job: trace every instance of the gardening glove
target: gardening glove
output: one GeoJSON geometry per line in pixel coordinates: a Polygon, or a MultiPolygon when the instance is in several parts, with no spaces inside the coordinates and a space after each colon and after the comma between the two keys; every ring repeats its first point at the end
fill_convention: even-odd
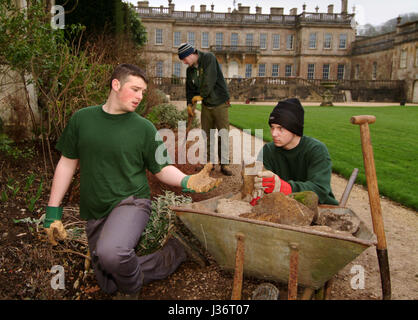
{"type": "Polygon", "coordinates": [[[204,99],[200,96],[194,96],[192,99],[192,104],[195,105],[198,101],[202,101],[204,99]]]}
{"type": "Polygon", "coordinates": [[[189,117],[193,117],[195,116],[195,112],[196,104],[190,105],[192,104],[188,104],[187,107],[187,109],[189,117]]]}
{"type": "Polygon", "coordinates": [[[62,213],[62,207],[53,207],[47,206],[46,211],[46,216],[44,222],[44,228],[47,234],[50,243],[54,246],[58,244],[55,239],[64,240],[67,236],[66,232],[61,221],[62,213]]]}
{"type": "Polygon", "coordinates": [[[254,190],[253,198],[250,203],[252,206],[256,205],[258,200],[263,196],[263,193],[281,192],[285,194],[285,195],[289,195],[292,191],[291,185],[282,179],[271,171],[267,170],[262,170],[264,171],[260,171],[254,179],[254,190]]]}
{"type": "Polygon", "coordinates": [[[216,179],[209,176],[210,171],[212,170],[213,164],[208,162],[203,169],[198,173],[193,175],[189,175],[183,178],[181,182],[181,185],[183,189],[183,192],[199,192],[197,193],[207,192],[218,186],[221,182],[223,178],[218,178],[216,179]]]}

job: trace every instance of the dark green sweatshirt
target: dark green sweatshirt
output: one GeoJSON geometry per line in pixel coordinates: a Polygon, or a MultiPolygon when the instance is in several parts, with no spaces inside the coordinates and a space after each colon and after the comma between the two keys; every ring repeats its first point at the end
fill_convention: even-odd
{"type": "MultiPolygon", "coordinates": [[[[326,146],[318,140],[307,136],[302,136],[299,145],[289,151],[275,146],[273,142],[265,144],[262,150],[263,154],[263,163],[266,170],[270,170],[289,183],[292,188],[292,192],[309,191],[313,191],[319,196],[319,203],[326,204],[338,205],[338,201],[335,198],[332,192],[330,183],[332,170],[332,163],[326,146]]],[[[257,159],[261,160],[261,151],[257,159]]]]}
{"type": "Polygon", "coordinates": [[[197,50],[199,56],[198,61],[198,67],[188,67],[186,73],[186,93],[187,103],[191,104],[193,96],[200,95],[203,99],[203,104],[210,107],[218,106],[229,100],[229,95],[226,83],[216,57],[211,52],[202,52],[197,50]]]}

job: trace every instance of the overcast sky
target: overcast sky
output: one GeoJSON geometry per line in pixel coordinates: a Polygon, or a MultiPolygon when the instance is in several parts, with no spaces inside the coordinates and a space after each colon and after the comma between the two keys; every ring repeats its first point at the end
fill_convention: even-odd
{"type": "MultiPolygon", "coordinates": [[[[348,0],[348,12],[352,14],[355,5],[356,21],[361,25],[368,23],[375,25],[381,24],[388,20],[396,17],[400,14],[418,12],[418,0],[348,0]]],[[[341,0],[235,0],[236,8],[239,2],[244,6],[250,6],[250,13],[255,13],[255,5],[262,7],[262,13],[267,14],[270,12],[270,7],[284,7],[284,14],[289,14],[290,8],[298,8],[298,13],[302,13],[302,4],[307,3],[306,11],[311,12],[315,12],[315,8],[318,4],[319,12],[326,12],[329,4],[334,4],[334,13],[341,13],[341,0]]],[[[234,0],[173,0],[176,11],[190,11],[191,4],[195,6],[195,11],[199,11],[200,5],[205,4],[210,11],[211,4],[215,4],[215,12],[227,12],[229,7],[234,8],[234,0]]],[[[168,6],[168,0],[148,0],[151,7],[168,6]]],[[[126,0],[136,5],[137,1],[126,0]]]]}

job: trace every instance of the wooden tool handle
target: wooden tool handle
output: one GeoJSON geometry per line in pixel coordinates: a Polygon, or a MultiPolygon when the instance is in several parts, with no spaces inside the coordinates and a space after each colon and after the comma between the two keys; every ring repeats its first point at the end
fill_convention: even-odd
{"type": "Polygon", "coordinates": [[[376,121],[376,117],[372,115],[358,115],[360,116],[355,116],[351,117],[350,122],[353,124],[359,124],[359,125],[367,123],[367,124],[371,124],[375,122],[376,121]]]}

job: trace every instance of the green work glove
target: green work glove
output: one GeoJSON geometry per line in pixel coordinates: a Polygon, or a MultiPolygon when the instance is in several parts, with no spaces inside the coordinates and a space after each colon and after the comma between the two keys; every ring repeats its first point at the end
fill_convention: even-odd
{"type": "Polygon", "coordinates": [[[55,207],[47,206],[46,209],[46,214],[45,219],[43,224],[44,228],[49,228],[52,222],[56,221],[57,220],[61,220],[63,211],[63,208],[61,207],[55,207]]]}
{"type": "Polygon", "coordinates": [[[44,222],[44,227],[48,237],[50,243],[54,246],[58,244],[55,239],[64,240],[67,236],[65,229],[61,221],[63,208],[61,207],[53,207],[47,206],[46,210],[46,214],[44,222]]]}
{"type": "Polygon", "coordinates": [[[209,163],[198,173],[193,175],[189,175],[184,177],[181,182],[181,187],[183,188],[182,192],[196,192],[200,193],[207,192],[218,186],[221,182],[223,178],[213,178],[209,176],[209,174],[213,166],[213,163],[209,163]]]}

